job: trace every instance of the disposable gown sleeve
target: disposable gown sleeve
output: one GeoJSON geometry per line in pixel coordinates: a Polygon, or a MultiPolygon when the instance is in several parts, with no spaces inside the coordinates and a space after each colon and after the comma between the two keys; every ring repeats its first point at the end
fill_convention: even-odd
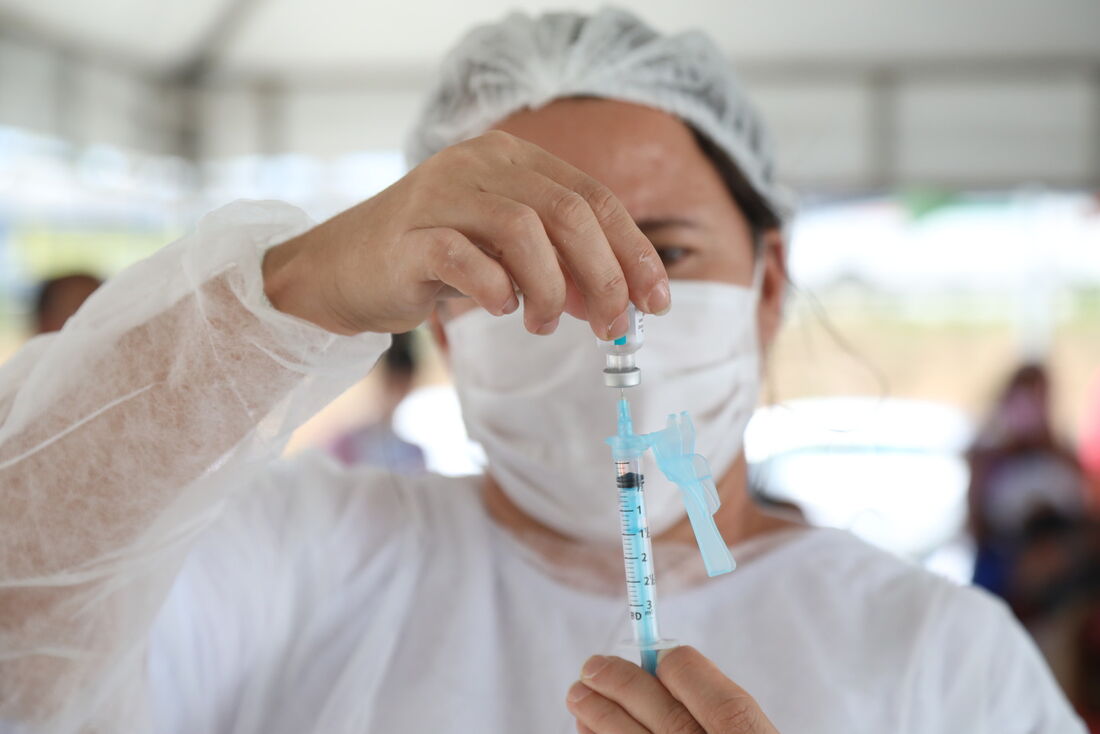
{"type": "Polygon", "coordinates": [[[295,427],[366,373],[389,343],[388,335],[339,336],[273,309],[264,296],[260,263],[266,248],[306,230],[311,223],[299,209],[273,202],[239,202],[205,216],[195,231],[105,283],[59,334],[34,339],[0,369],[0,732],[20,721],[20,731],[71,732],[139,731],[145,713],[144,660],[150,627],[193,540],[216,519],[231,494],[269,466],[295,427]]]}

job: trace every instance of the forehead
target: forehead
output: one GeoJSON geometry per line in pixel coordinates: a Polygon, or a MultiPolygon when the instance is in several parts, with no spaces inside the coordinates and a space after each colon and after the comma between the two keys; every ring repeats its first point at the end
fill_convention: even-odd
{"type": "Polygon", "coordinates": [[[717,171],[700,149],[690,128],[676,117],[658,109],[614,100],[581,98],[556,100],[541,108],[517,112],[493,126],[536,144],[581,170],[610,188],[636,219],[658,218],[721,202],[726,195],[724,185],[717,171]]]}

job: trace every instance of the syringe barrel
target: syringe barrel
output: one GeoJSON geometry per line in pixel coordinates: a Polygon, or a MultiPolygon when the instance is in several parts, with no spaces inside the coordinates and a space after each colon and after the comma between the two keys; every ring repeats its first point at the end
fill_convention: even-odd
{"type": "Polygon", "coordinates": [[[657,621],[655,576],[652,549],[645,504],[644,479],[641,469],[640,457],[616,459],[616,482],[619,495],[620,519],[628,602],[628,615],[635,641],[643,651],[643,661],[648,669],[655,664],[654,646],[661,640],[657,621]]]}

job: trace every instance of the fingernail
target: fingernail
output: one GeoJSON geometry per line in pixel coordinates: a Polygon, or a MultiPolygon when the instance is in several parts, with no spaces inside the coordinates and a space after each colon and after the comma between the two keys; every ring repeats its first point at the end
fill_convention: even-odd
{"type": "Polygon", "coordinates": [[[580,701],[586,697],[593,691],[579,681],[576,681],[570,688],[567,694],[567,700],[572,703],[575,703],[580,701]]]}
{"type": "Polygon", "coordinates": [[[582,668],[581,675],[581,679],[592,679],[602,670],[608,665],[609,661],[607,657],[597,655],[588,659],[582,668]]]}
{"type": "Polygon", "coordinates": [[[645,310],[654,315],[662,315],[668,312],[671,302],[668,280],[661,280],[650,291],[646,299],[646,306],[645,310]]]}
{"type": "Polygon", "coordinates": [[[502,312],[505,315],[513,313],[519,308],[519,301],[516,295],[513,293],[508,301],[505,305],[502,312]]]}
{"type": "Polygon", "coordinates": [[[536,333],[540,335],[548,335],[553,333],[556,329],[560,320],[560,316],[559,316],[544,324],[536,330],[536,333]]]}
{"type": "Polygon", "coordinates": [[[629,325],[628,314],[628,310],[626,310],[615,319],[607,328],[608,336],[608,340],[616,338],[625,334],[629,325]]]}

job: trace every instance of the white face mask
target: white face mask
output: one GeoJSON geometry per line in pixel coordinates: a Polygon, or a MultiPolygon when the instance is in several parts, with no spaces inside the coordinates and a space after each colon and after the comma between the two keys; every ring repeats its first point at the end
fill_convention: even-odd
{"type": "MultiPolygon", "coordinates": [[[[569,536],[591,541],[619,542],[618,499],[607,438],[615,433],[618,390],[603,385],[604,359],[586,322],[566,317],[551,336],[534,336],[525,331],[520,311],[500,318],[476,308],[445,325],[455,383],[468,433],[484,447],[492,476],[516,505],[539,521],[569,536]]],[[[662,429],[669,414],[688,410],[696,427],[696,451],[708,459],[716,479],[724,475],[741,452],[744,430],[757,402],[760,370],[756,320],[758,289],[704,281],[672,281],[672,308],[667,315],[646,319],[646,342],[636,357],[642,378],[641,385],[626,389],[638,434],[662,429]]],[[[677,489],[648,466],[646,489],[649,527],[655,535],[669,528],[686,514],[677,489]]]]}

